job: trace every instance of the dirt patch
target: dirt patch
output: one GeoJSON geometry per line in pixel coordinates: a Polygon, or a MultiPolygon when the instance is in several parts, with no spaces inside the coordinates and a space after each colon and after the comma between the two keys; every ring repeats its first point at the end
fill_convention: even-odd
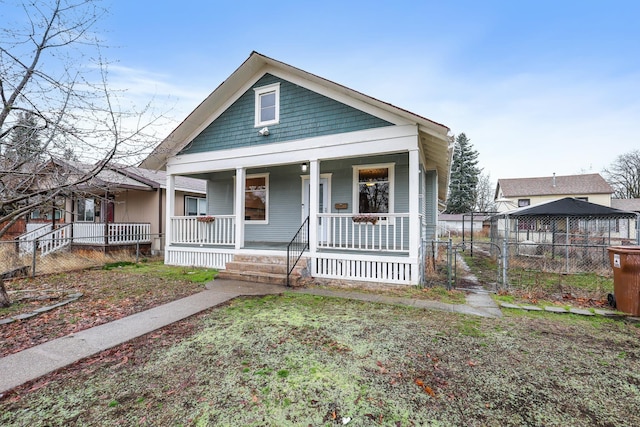
{"type": "Polygon", "coordinates": [[[640,327],[621,320],[508,312],[503,319],[490,319],[298,294],[257,298],[243,298],[130,342],[15,390],[0,401],[0,425],[244,425],[248,426],[319,425],[458,425],[516,426],[525,425],[640,425],[640,327]]]}
{"type": "Polygon", "coordinates": [[[191,273],[202,269],[186,269],[153,264],[139,267],[134,265],[108,270],[89,270],[46,276],[39,276],[33,279],[23,279],[7,282],[7,288],[14,303],[9,309],[0,309],[0,320],[31,312],[43,307],[55,304],[71,293],[82,293],[82,297],[71,303],[31,318],[7,324],[0,325],[0,357],[23,350],[41,343],[124,317],[195,293],[204,289],[203,283],[191,282],[191,273]]]}

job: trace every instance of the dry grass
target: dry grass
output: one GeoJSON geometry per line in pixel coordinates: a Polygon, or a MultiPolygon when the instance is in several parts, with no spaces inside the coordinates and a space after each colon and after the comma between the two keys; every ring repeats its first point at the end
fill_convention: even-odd
{"type": "Polygon", "coordinates": [[[624,321],[543,314],[520,316],[516,311],[499,320],[303,295],[289,295],[240,299],[229,305],[204,313],[85,361],[17,391],[0,403],[0,425],[151,425],[334,426],[349,420],[348,426],[382,425],[387,426],[519,426],[523,425],[572,426],[640,425],[640,328],[624,321]]]}

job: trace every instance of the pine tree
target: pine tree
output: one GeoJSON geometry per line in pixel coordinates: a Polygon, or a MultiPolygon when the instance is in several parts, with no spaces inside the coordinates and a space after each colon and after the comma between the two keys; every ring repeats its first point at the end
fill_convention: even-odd
{"type": "Polygon", "coordinates": [[[458,214],[472,212],[476,204],[477,190],[481,169],[477,167],[479,153],[475,150],[469,140],[463,132],[457,136],[455,143],[447,204],[446,213],[458,214]]]}
{"type": "Polygon", "coordinates": [[[30,161],[38,161],[42,155],[42,144],[39,137],[40,128],[39,128],[36,115],[31,111],[25,112],[19,114],[17,122],[11,132],[11,138],[6,153],[7,158],[14,163],[19,164],[30,161]]]}

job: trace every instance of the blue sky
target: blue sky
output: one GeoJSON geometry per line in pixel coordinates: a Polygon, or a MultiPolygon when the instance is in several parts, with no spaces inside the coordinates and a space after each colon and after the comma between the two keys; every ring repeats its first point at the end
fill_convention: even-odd
{"type": "Polygon", "coordinates": [[[464,131],[480,155],[480,165],[492,179],[599,172],[621,154],[640,148],[637,126],[640,122],[640,1],[539,0],[469,1],[271,1],[138,1],[107,0],[109,13],[97,29],[110,47],[107,56],[118,61],[111,66],[110,80],[119,87],[125,88],[132,102],[143,104],[152,96],[176,125],[248,57],[253,50],[447,125],[456,135],[464,131]]]}

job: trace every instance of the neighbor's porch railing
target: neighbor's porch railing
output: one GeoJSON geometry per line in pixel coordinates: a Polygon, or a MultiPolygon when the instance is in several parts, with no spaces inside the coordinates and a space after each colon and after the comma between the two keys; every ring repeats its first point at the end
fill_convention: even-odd
{"type": "Polygon", "coordinates": [[[235,215],[217,215],[215,216],[180,216],[171,218],[171,233],[170,240],[171,244],[191,244],[214,245],[235,245],[235,215]]]}
{"type": "Polygon", "coordinates": [[[151,228],[149,223],[109,223],[107,226],[107,238],[105,239],[105,223],[87,223],[77,222],[73,224],[73,244],[95,244],[102,245],[107,244],[107,239],[109,245],[133,244],[138,243],[150,243],[151,239],[150,233],[151,228]]]}
{"type": "Polygon", "coordinates": [[[45,224],[37,223],[31,224],[27,223],[27,233],[23,234],[18,237],[20,253],[27,253],[33,249],[33,241],[48,233],[52,230],[52,223],[45,224]]]}
{"type": "Polygon", "coordinates": [[[368,251],[403,252],[409,252],[408,232],[409,222],[409,213],[377,214],[352,214],[318,213],[319,222],[318,243],[318,249],[332,249],[368,251]]]}

